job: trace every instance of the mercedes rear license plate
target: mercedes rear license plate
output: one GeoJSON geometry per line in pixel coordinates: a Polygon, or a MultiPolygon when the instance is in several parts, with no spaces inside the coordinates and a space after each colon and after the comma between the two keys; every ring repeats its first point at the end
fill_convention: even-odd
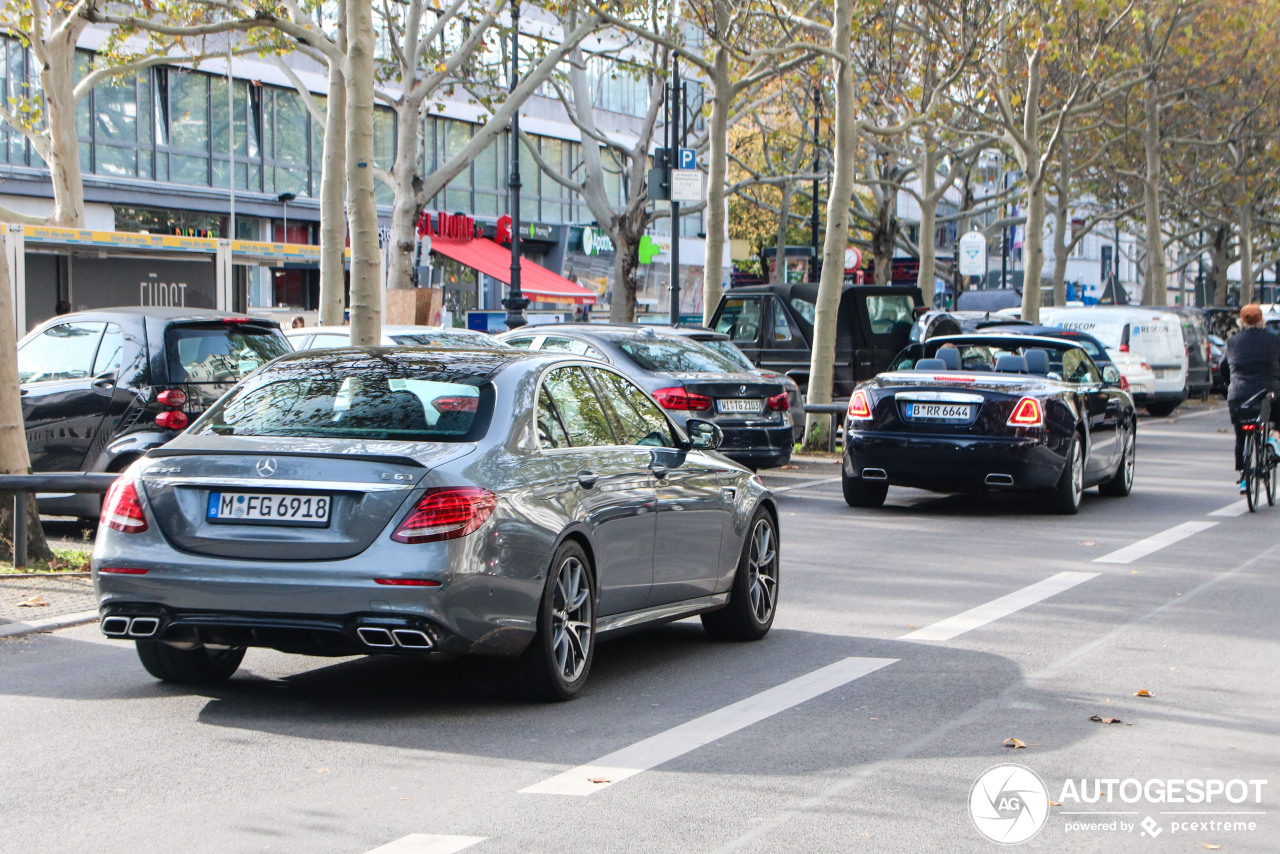
{"type": "Polygon", "coordinates": [[[323,527],[328,525],[332,499],[326,495],[305,495],[274,493],[247,493],[211,492],[209,498],[206,516],[209,522],[323,527]]]}
{"type": "Polygon", "coordinates": [[[957,422],[966,422],[971,419],[972,409],[971,404],[941,403],[904,403],[906,417],[911,420],[924,421],[957,422]]]}
{"type": "Polygon", "coordinates": [[[761,411],[761,399],[719,399],[718,403],[719,413],[740,413],[755,414],[761,411]]]}

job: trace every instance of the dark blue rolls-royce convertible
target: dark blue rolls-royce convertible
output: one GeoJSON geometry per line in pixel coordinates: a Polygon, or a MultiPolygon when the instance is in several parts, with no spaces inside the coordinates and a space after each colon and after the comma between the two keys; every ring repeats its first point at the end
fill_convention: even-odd
{"type": "Polygon", "coordinates": [[[924,344],[923,358],[899,360],[893,369],[857,386],[849,400],[842,478],[845,500],[854,507],[879,507],[892,484],[942,492],[1021,491],[1040,494],[1046,511],[1069,514],[1078,512],[1083,490],[1096,485],[1103,495],[1127,496],[1132,488],[1135,457],[1136,420],[1134,404],[1114,365],[1100,370],[1080,345],[1056,338],[980,333],[932,338],[924,344]]]}

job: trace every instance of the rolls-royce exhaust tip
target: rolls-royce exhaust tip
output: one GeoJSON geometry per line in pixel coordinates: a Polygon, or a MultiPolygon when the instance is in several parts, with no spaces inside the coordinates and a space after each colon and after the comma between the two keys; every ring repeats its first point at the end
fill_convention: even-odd
{"type": "Polygon", "coordinates": [[[1014,479],[1011,475],[1005,474],[993,473],[987,475],[983,483],[989,486],[1012,486],[1014,483],[1014,479]]]}
{"type": "Polygon", "coordinates": [[[868,480],[887,480],[887,474],[883,469],[875,468],[864,468],[862,472],[862,478],[868,480]]]}

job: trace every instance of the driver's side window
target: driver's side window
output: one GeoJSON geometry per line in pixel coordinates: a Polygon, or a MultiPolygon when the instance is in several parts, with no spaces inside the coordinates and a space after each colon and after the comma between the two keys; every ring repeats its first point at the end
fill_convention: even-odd
{"type": "Polygon", "coordinates": [[[1083,351],[1074,349],[1063,352],[1063,376],[1067,381],[1075,383],[1100,383],[1102,378],[1091,361],[1083,351]]]}

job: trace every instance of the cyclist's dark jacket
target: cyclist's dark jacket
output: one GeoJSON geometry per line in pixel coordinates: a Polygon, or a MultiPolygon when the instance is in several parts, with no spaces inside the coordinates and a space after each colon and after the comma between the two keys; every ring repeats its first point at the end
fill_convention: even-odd
{"type": "Polygon", "coordinates": [[[1262,328],[1245,328],[1227,341],[1219,373],[1229,380],[1227,402],[1241,403],[1264,389],[1280,393],[1280,337],[1262,328]]]}

